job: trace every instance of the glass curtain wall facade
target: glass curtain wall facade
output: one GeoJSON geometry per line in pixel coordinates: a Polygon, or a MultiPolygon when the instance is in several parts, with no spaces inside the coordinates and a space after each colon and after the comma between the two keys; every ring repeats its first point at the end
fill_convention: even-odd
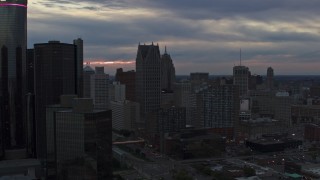
{"type": "Polygon", "coordinates": [[[27,26],[27,0],[1,0],[0,3],[0,115],[0,124],[1,128],[0,139],[0,158],[4,158],[6,150],[17,149],[22,149],[26,147],[26,138],[27,130],[26,132],[25,113],[24,109],[25,104],[26,72],[26,58],[27,26]]]}

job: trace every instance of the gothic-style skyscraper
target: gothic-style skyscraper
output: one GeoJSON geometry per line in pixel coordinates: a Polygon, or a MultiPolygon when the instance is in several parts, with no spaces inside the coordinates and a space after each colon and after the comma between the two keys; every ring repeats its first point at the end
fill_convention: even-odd
{"type": "Polygon", "coordinates": [[[173,85],[175,82],[175,68],[172,60],[170,55],[167,53],[166,46],[165,49],[165,53],[162,55],[161,60],[161,89],[163,89],[171,91],[173,90],[173,85]]]}
{"type": "Polygon", "coordinates": [[[26,73],[27,25],[27,0],[1,0],[0,3],[0,110],[1,114],[0,119],[0,158],[5,157],[8,149],[22,149],[26,148],[26,138],[27,136],[25,116],[25,104],[26,86],[25,81],[26,73]]]}
{"type": "Polygon", "coordinates": [[[161,84],[161,61],[159,47],[160,46],[151,44],[153,45],[139,45],[138,48],[136,60],[136,101],[140,103],[141,110],[141,114],[142,120],[148,114],[159,110],[160,106],[161,84]]]}

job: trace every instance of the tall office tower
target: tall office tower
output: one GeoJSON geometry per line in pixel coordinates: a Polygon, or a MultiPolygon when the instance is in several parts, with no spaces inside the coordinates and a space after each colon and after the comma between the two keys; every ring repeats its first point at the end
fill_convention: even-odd
{"type": "Polygon", "coordinates": [[[239,102],[240,102],[238,94],[238,90],[237,86],[233,85],[227,85],[221,86],[212,86],[207,89],[204,93],[203,99],[204,105],[204,127],[221,128],[235,128],[236,125],[239,119],[239,102]]]}
{"type": "Polygon", "coordinates": [[[246,96],[248,91],[249,79],[249,68],[244,66],[234,66],[233,69],[233,81],[234,85],[238,85],[239,87],[240,96],[246,96]]]}
{"type": "Polygon", "coordinates": [[[267,89],[272,90],[273,90],[274,86],[273,78],[274,76],[274,70],[271,68],[273,67],[269,67],[267,70],[267,89]]]}
{"type": "Polygon", "coordinates": [[[45,109],[47,105],[59,104],[60,100],[60,95],[65,94],[76,94],[77,84],[77,78],[76,73],[77,65],[76,50],[76,46],[72,44],[61,43],[58,41],[49,41],[49,43],[37,44],[34,45],[35,63],[35,92],[36,114],[35,114],[37,134],[37,155],[40,160],[45,160],[46,145],[45,116],[45,109]]]}
{"type": "Polygon", "coordinates": [[[77,68],[76,69],[76,74],[77,78],[76,85],[77,86],[76,93],[77,93],[79,97],[84,97],[83,86],[83,40],[80,38],[73,40],[73,43],[76,47],[76,60],[77,58],[76,64],[77,68]]]}
{"type": "Polygon", "coordinates": [[[91,75],[95,74],[95,71],[88,65],[83,68],[83,97],[86,98],[90,98],[91,94],[91,75]]]}
{"type": "Polygon", "coordinates": [[[32,158],[36,156],[36,133],[35,112],[35,99],[34,92],[35,94],[34,85],[34,73],[35,67],[34,69],[35,64],[34,59],[34,49],[27,49],[27,56],[26,73],[27,77],[26,78],[27,85],[26,104],[26,118],[27,122],[28,138],[27,140],[28,154],[32,154],[32,158]]]}
{"type": "MultiPolygon", "coordinates": [[[[4,158],[7,159],[11,158],[9,154],[11,149],[20,149],[23,155],[26,156],[26,151],[22,152],[26,147],[26,137],[27,137],[25,113],[26,78],[26,60],[27,38],[27,0],[9,0],[3,1],[0,1],[0,110],[1,114],[0,127],[1,128],[0,135],[0,159],[4,158]]],[[[19,157],[11,157],[15,159],[19,157]]]]}
{"type": "Polygon", "coordinates": [[[287,92],[277,92],[274,99],[274,107],[275,112],[274,113],[274,117],[275,119],[280,121],[284,126],[285,127],[290,128],[292,124],[291,123],[291,106],[294,105],[294,101],[293,97],[289,96],[289,93],[287,92]]]}
{"type": "Polygon", "coordinates": [[[196,105],[194,101],[192,100],[194,99],[192,95],[192,86],[190,82],[181,82],[179,83],[175,83],[174,86],[174,102],[175,106],[181,107],[185,107],[186,109],[186,124],[189,125],[193,125],[193,121],[196,119],[195,115],[196,105]]]}
{"type": "Polygon", "coordinates": [[[91,97],[93,100],[94,105],[96,109],[103,109],[105,110],[109,108],[108,106],[109,104],[109,94],[108,90],[109,86],[109,75],[105,74],[104,71],[104,67],[96,67],[95,69],[96,73],[92,75],[91,76],[91,97]]]}
{"type": "Polygon", "coordinates": [[[135,101],[135,82],[136,72],[133,70],[125,72],[124,73],[122,68],[117,69],[115,79],[115,80],[120,82],[120,83],[125,85],[126,87],[126,100],[135,101]]]}
{"type": "Polygon", "coordinates": [[[166,46],[165,48],[165,52],[161,57],[161,89],[169,91],[172,91],[173,89],[173,85],[175,82],[175,68],[172,60],[170,55],[167,53],[166,46]]]}
{"type": "Polygon", "coordinates": [[[96,179],[100,180],[108,179],[112,179],[112,165],[111,161],[112,157],[112,139],[111,130],[112,124],[111,110],[98,110],[93,108],[93,101],[89,98],[72,98],[72,96],[61,97],[61,104],[49,106],[46,109],[47,132],[51,132],[47,142],[48,156],[48,160],[50,157],[50,174],[47,174],[53,179],[96,179]]]}
{"type": "Polygon", "coordinates": [[[147,122],[145,118],[148,113],[153,113],[157,112],[160,108],[161,94],[161,61],[159,47],[157,44],[156,46],[152,44],[153,45],[139,45],[138,48],[136,60],[136,100],[140,105],[141,117],[146,124],[147,122]]]}

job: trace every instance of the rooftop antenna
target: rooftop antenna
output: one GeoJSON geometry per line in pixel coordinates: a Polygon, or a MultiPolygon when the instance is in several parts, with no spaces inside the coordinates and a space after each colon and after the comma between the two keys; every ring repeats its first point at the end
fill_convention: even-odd
{"type": "Polygon", "coordinates": [[[242,52],[240,47],[240,65],[241,67],[242,56],[242,52]]]}
{"type": "Polygon", "coordinates": [[[165,54],[167,54],[167,49],[165,45],[165,54]]]}

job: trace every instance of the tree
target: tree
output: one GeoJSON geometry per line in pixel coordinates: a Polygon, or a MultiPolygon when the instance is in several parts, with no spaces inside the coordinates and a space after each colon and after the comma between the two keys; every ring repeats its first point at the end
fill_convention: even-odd
{"type": "Polygon", "coordinates": [[[176,171],[178,172],[174,173],[173,178],[175,180],[193,180],[193,178],[188,174],[186,170],[182,169],[184,170],[176,171]]]}
{"type": "Polygon", "coordinates": [[[256,175],[255,169],[254,169],[250,167],[247,167],[247,166],[243,168],[244,175],[247,177],[254,176],[256,175]]]}

